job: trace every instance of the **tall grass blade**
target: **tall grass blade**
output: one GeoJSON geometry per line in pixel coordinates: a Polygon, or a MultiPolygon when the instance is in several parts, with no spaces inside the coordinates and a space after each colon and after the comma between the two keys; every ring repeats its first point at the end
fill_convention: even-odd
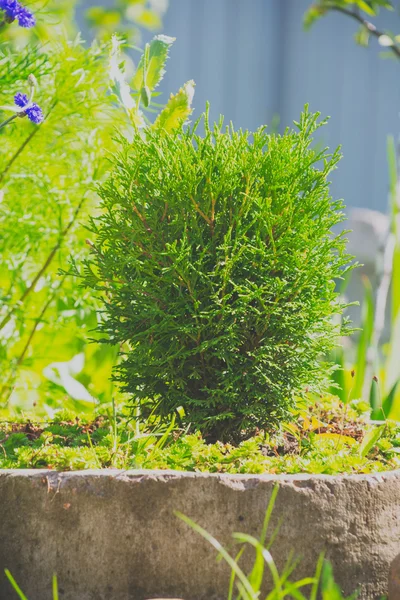
{"type": "Polygon", "coordinates": [[[397,390],[400,379],[398,379],[393,386],[389,393],[384,400],[382,404],[382,420],[390,418],[391,413],[393,408],[397,390]]]}
{"type": "Polygon", "coordinates": [[[374,377],[371,382],[369,401],[371,408],[371,419],[378,419],[381,413],[381,401],[380,388],[379,383],[376,377],[374,377]]]}
{"type": "Polygon", "coordinates": [[[400,239],[397,222],[397,218],[399,213],[399,204],[397,196],[398,179],[397,156],[395,142],[393,136],[388,136],[387,143],[387,156],[389,171],[390,210],[391,231],[395,236],[395,247],[393,257],[392,288],[392,324],[396,320],[400,310],[400,239]]]}
{"type": "Polygon", "coordinates": [[[271,553],[264,547],[260,543],[255,537],[248,534],[240,533],[234,533],[233,538],[243,543],[247,543],[253,546],[257,551],[261,553],[263,559],[269,568],[272,578],[274,585],[275,591],[279,599],[283,597],[283,591],[279,574],[271,553]]]}
{"type": "Polygon", "coordinates": [[[324,553],[321,553],[318,560],[317,564],[314,578],[314,582],[311,589],[310,596],[309,600],[317,600],[318,590],[321,578],[324,562],[324,553]]]}
{"type": "Polygon", "coordinates": [[[358,342],[355,369],[355,380],[353,393],[353,397],[357,399],[361,398],[363,389],[366,369],[368,347],[370,346],[373,332],[374,322],[374,296],[372,286],[370,280],[366,277],[363,278],[364,292],[364,298],[362,306],[361,325],[361,330],[358,342]]]}
{"type": "Polygon", "coordinates": [[[53,600],[59,600],[58,588],[57,579],[56,575],[54,573],[53,577],[52,582],[53,600]]]}
{"type": "Polygon", "coordinates": [[[223,558],[234,572],[239,581],[243,587],[243,589],[252,600],[257,600],[257,595],[254,591],[248,579],[239,566],[222,545],[221,543],[204,529],[188,517],[176,510],[174,514],[182,520],[205,539],[221,554],[223,558]]]}
{"type": "Polygon", "coordinates": [[[360,456],[366,457],[370,451],[380,438],[386,426],[387,425],[382,425],[378,427],[374,427],[368,431],[365,435],[363,440],[360,446],[359,451],[360,456]]]}
{"type": "MultiPolygon", "coordinates": [[[[249,580],[254,590],[258,592],[262,583],[264,574],[264,561],[263,556],[260,550],[256,548],[256,554],[254,566],[249,576],[249,580]]],[[[264,519],[260,539],[260,543],[263,548],[265,546],[269,524],[279,489],[279,485],[275,484],[273,488],[264,519]]]]}
{"type": "MultiPolygon", "coordinates": [[[[232,569],[231,573],[228,592],[228,596],[227,600],[233,600],[234,584],[235,586],[236,575],[234,571],[232,569]]],[[[235,558],[235,562],[238,563],[246,547],[242,547],[238,553],[235,558]]]]}
{"type": "Polygon", "coordinates": [[[17,583],[12,575],[8,569],[5,569],[5,574],[10,583],[14,590],[17,594],[20,599],[21,600],[28,600],[28,599],[19,587],[17,583]]]}
{"type": "Polygon", "coordinates": [[[330,361],[334,364],[338,365],[338,368],[332,374],[331,378],[332,384],[329,391],[333,395],[337,396],[343,403],[347,403],[348,396],[344,370],[345,363],[344,358],[344,352],[342,347],[338,347],[333,350],[330,356],[330,361]]]}

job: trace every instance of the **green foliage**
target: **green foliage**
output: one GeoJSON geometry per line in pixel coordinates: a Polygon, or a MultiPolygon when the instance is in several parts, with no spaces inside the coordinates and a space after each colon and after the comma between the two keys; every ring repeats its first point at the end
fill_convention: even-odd
{"type": "Polygon", "coordinates": [[[61,412],[53,420],[41,421],[33,419],[14,422],[0,422],[0,468],[49,468],[63,471],[99,468],[171,469],[181,471],[241,474],[259,474],[302,473],[335,475],[345,473],[370,473],[392,470],[400,467],[400,427],[394,423],[377,426],[369,424],[359,415],[364,406],[336,404],[330,399],[325,406],[315,405],[295,416],[278,431],[272,434],[261,432],[237,445],[219,442],[210,445],[199,433],[190,434],[178,429],[174,423],[164,427],[158,422],[143,424],[139,429],[124,411],[109,416],[102,414],[94,420],[72,418],[72,414],[61,412]]]}
{"type": "Polygon", "coordinates": [[[52,40],[56,40],[67,35],[72,36],[76,35],[75,14],[78,0],[51,0],[47,2],[39,2],[39,0],[23,0],[22,4],[28,7],[34,15],[36,20],[36,26],[28,29],[20,27],[15,23],[2,28],[1,33],[2,42],[6,42],[12,46],[19,49],[25,46],[43,45],[52,40]]]}
{"type": "Polygon", "coordinates": [[[323,390],[329,369],[317,359],[336,344],[341,329],[331,322],[331,316],[343,312],[333,282],[350,268],[343,235],[333,235],[331,229],[343,220],[342,202],[330,199],[327,178],[339,159],[339,154],[312,150],[312,135],[319,126],[318,115],[311,115],[306,108],[295,131],[288,130],[283,136],[267,134],[263,128],[252,134],[231,129],[222,132],[222,123],[210,130],[206,119],[206,137],[197,136],[195,127],[170,133],[151,128],[135,135],[132,143],[121,139],[110,177],[100,189],[103,213],[91,222],[94,239],[91,258],[85,261],[84,285],[103,295],[105,320],[99,327],[111,343],[129,346],[117,374],[126,391],[140,400],[142,413],[169,418],[174,414],[212,436],[240,436],[241,429],[252,431],[257,426],[272,425],[284,418],[306,386],[315,391],[323,390]]]}
{"type": "MultiPolygon", "coordinates": [[[[334,374],[332,385],[338,384],[341,389],[337,392],[345,403],[354,398],[369,400],[372,419],[400,419],[400,371],[399,366],[400,340],[400,234],[398,226],[399,210],[398,190],[399,186],[398,157],[393,136],[388,136],[387,153],[389,177],[389,211],[390,227],[383,250],[377,261],[379,268],[377,289],[373,290],[370,282],[365,277],[364,282],[365,291],[361,317],[361,330],[355,351],[355,358],[348,359],[348,353],[342,348],[331,357],[339,368],[334,374]],[[390,340],[384,345],[381,340],[389,298],[391,311],[390,318],[390,340]]],[[[305,16],[305,26],[312,24],[316,18],[331,11],[337,11],[360,23],[360,28],[356,35],[356,42],[366,47],[371,36],[376,37],[382,47],[387,47],[392,57],[400,59],[400,36],[388,31],[380,31],[374,23],[366,19],[378,15],[381,8],[393,10],[392,3],[387,0],[353,2],[346,0],[318,0],[309,9],[305,16]]]]}
{"type": "Polygon", "coordinates": [[[60,266],[65,266],[71,253],[76,259],[85,247],[85,232],[80,224],[94,211],[97,199],[92,185],[104,175],[106,167],[104,147],[110,147],[111,134],[123,115],[113,104],[107,93],[106,63],[107,52],[96,44],[87,50],[78,41],[47,44],[46,51],[38,47],[30,47],[16,55],[7,44],[2,45],[0,105],[11,105],[16,91],[27,92],[27,78],[33,72],[38,82],[35,99],[43,109],[46,121],[38,127],[26,119],[18,119],[0,131],[1,156],[0,161],[0,224],[1,230],[0,253],[2,258],[0,272],[0,404],[17,405],[19,409],[32,409],[32,404],[39,401],[50,410],[56,407],[65,395],[65,383],[71,383],[69,396],[82,403],[81,408],[93,407],[93,397],[109,396],[111,391],[108,379],[115,357],[115,351],[87,346],[89,331],[97,325],[95,304],[89,293],[82,293],[71,278],[60,277],[57,273],[60,266]],[[95,373],[98,367],[96,385],[90,372],[95,373]],[[81,379],[80,384],[75,379],[77,373],[81,379]]]}
{"type": "MultiPolygon", "coordinates": [[[[332,564],[328,561],[324,561],[324,562],[321,574],[321,594],[322,600],[346,600],[344,597],[340,588],[334,579],[332,564]]],[[[359,595],[355,593],[347,598],[347,600],[355,600],[359,595]]]]}
{"type": "Polygon", "coordinates": [[[153,91],[159,84],[165,73],[165,66],[171,44],[175,41],[175,39],[164,35],[159,35],[154,38],[150,44],[146,44],[144,52],[140,60],[136,71],[132,81],[132,88],[140,92],[143,86],[147,86],[150,91],[153,91]]]}
{"type": "Polygon", "coordinates": [[[307,10],[304,16],[304,24],[307,29],[317,20],[331,10],[337,10],[341,12],[353,12],[360,11],[366,15],[374,17],[378,15],[381,7],[389,10],[393,10],[393,6],[391,0],[316,0],[307,10]]]}
{"type": "Polygon", "coordinates": [[[169,0],[116,0],[109,6],[103,6],[104,3],[98,3],[88,9],[86,13],[89,23],[95,32],[97,37],[101,39],[108,38],[113,34],[117,33],[134,42],[137,43],[140,32],[140,29],[144,28],[152,31],[161,29],[162,25],[162,20],[168,7],[169,0]]]}
{"type": "MultiPolygon", "coordinates": [[[[16,593],[20,600],[28,600],[27,596],[23,592],[12,575],[8,569],[5,569],[5,574],[13,589],[16,593]]],[[[57,579],[56,575],[53,575],[52,582],[52,588],[53,600],[59,600],[58,586],[57,579]]]]}
{"type": "MultiPolygon", "coordinates": [[[[299,600],[316,600],[319,591],[323,600],[345,600],[338,585],[334,581],[332,565],[324,559],[322,554],[318,560],[314,576],[304,578],[295,582],[290,580],[299,561],[289,556],[280,574],[271,552],[272,544],[278,532],[274,531],[267,542],[267,537],[269,524],[278,491],[278,485],[276,485],[272,492],[267,509],[261,533],[258,539],[248,534],[235,532],[232,536],[235,542],[242,545],[234,558],[221,543],[205,529],[180,512],[176,512],[177,516],[211,545],[218,553],[219,558],[225,561],[231,570],[231,576],[228,596],[228,600],[232,600],[236,591],[235,600],[259,600],[263,598],[267,600],[283,600],[283,598],[295,598],[299,600]],[[238,564],[247,547],[255,551],[254,565],[248,576],[238,564]],[[266,596],[264,594],[266,585],[269,590],[266,596]],[[266,570],[269,577],[264,576],[266,570]]],[[[358,594],[354,594],[346,600],[355,600],[358,594]]]]}
{"type": "Polygon", "coordinates": [[[390,51],[389,55],[400,59],[400,35],[396,35],[389,31],[380,31],[375,24],[367,20],[373,17],[377,17],[381,9],[394,10],[391,0],[317,0],[306,10],[303,21],[305,28],[309,29],[318,19],[332,11],[336,11],[345,15],[353,19],[359,23],[359,28],[354,37],[356,43],[367,48],[372,35],[378,39],[381,46],[388,47],[390,51]]]}
{"type": "Polygon", "coordinates": [[[170,133],[178,129],[186,122],[192,111],[191,105],[194,94],[194,82],[191,80],[186,83],[175,95],[171,95],[164,109],[160,113],[154,123],[154,129],[160,132],[164,131],[170,133]]]}
{"type": "MultiPolygon", "coordinates": [[[[144,128],[146,124],[151,125],[150,121],[141,109],[141,104],[145,109],[150,107],[155,89],[162,79],[165,72],[165,66],[169,50],[176,38],[165,36],[156,36],[151,43],[146,45],[135,74],[129,84],[126,62],[123,57],[124,41],[116,36],[112,36],[109,69],[111,84],[111,89],[119,103],[127,113],[133,126],[137,130],[144,128]]],[[[154,129],[171,131],[180,127],[192,112],[191,105],[194,93],[194,82],[189,80],[179,91],[176,95],[171,95],[167,105],[158,112],[151,108],[152,112],[158,113],[152,126],[154,129]]]]}
{"type": "MultiPolygon", "coordinates": [[[[15,92],[28,92],[28,79],[33,73],[37,81],[35,99],[44,111],[45,121],[39,128],[27,119],[16,119],[0,130],[2,153],[0,160],[0,251],[2,258],[0,269],[0,413],[6,415],[8,410],[20,412],[35,407],[38,414],[51,414],[61,406],[92,413],[97,402],[110,402],[114,389],[110,380],[111,370],[117,359],[118,348],[90,344],[90,338],[96,338],[97,304],[91,293],[78,287],[75,280],[59,270],[68,265],[68,259],[76,260],[85,252],[87,231],[81,224],[98,211],[98,198],[94,189],[108,168],[107,153],[112,147],[115,128],[137,127],[138,118],[144,118],[139,97],[126,82],[121,49],[125,44],[116,38],[109,44],[94,44],[86,50],[78,37],[73,43],[61,39],[58,43],[48,43],[45,48],[31,45],[17,54],[9,43],[0,44],[1,83],[0,96],[0,122],[8,116],[15,92]]],[[[163,60],[153,70],[153,85],[163,76],[163,60]]],[[[175,113],[168,108],[172,119],[175,113]]]]}

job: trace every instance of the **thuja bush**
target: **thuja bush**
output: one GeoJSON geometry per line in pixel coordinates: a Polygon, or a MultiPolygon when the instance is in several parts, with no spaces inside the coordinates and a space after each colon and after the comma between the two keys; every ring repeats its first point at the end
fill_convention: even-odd
{"type": "Polygon", "coordinates": [[[333,282],[351,268],[344,235],[332,233],[332,228],[343,220],[342,202],[331,199],[327,177],[339,160],[339,152],[316,151],[312,146],[312,135],[319,126],[318,115],[309,114],[307,106],[294,130],[287,130],[284,135],[268,134],[263,127],[253,134],[216,125],[211,129],[205,116],[205,136],[197,135],[197,126],[166,133],[162,126],[145,129],[130,141],[122,140],[107,182],[99,189],[104,213],[91,223],[95,237],[84,275],[86,285],[103,293],[105,319],[101,328],[108,341],[127,348],[115,377],[140,405],[142,415],[151,413],[167,418],[174,414],[184,423],[201,430],[212,439],[236,438],[259,427],[272,426],[287,416],[296,399],[308,390],[321,392],[331,369],[319,360],[334,346],[349,324],[337,325],[332,317],[343,310],[333,282]]]}

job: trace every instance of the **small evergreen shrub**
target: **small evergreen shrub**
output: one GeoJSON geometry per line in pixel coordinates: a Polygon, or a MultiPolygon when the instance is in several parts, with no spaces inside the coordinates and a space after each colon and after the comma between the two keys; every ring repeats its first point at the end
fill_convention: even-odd
{"type": "Polygon", "coordinates": [[[338,150],[332,154],[312,149],[312,135],[321,123],[306,108],[295,130],[287,130],[284,135],[268,134],[263,127],[253,134],[222,127],[222,122],[210,130],[206,114],[204,136],[197,135],[196,126],[171,132],[148,127],[130,142],[122,139],[120,152],[114,157],[112,173],[100,190],[103,213],[91,223],[95,236],[90,259],[85,263],[84,284],[103,294],[105,318],[101,326],[109,342],[123,347],[123,357],[116,376],[128,393],[141,403],[141,415],[153,414],[167,418],[176,413],[183,423],[202,430],[210,439],[232,439],[261,427],[272,426],[284,418],[304,390],[323,391],[330,368],[319,360],[329,352],[347,327],[331,318],[343,312],[333,281],[351,268],[343,234],[332,234],[332,228],[344,219],[342,202],[331,199],[327,178],[339,159],[338,150]]]}

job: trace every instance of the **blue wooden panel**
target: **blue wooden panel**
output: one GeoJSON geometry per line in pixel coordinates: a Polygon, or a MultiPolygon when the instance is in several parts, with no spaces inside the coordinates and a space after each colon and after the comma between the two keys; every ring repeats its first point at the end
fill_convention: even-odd
{"type": "MultiPolygon", "coordinates": [[[[211,117],[216,120],[221,112],[238,127],[253,129],[272,120],[274,115],[279,115],[282,129],[297,119],[304,104],[309,103],[311,108],[331,117],[329,124],[320,134],[320,141],[332,147],[342,144],[344,157],[338,169],[332,176],[334,196],[345,198],[347,206],[365,206],[386,211],[387,196],[386,135],[400,132],[400,65],[394,61],[380,59],[377,43],[373,40],[369,49],[357,48],[352,37],[358,25],[340,14],[332,14],[318,22],[310,32],[304,32],[302,25],[303,13],[312,0],[172,0],[165,18],[164,33],[178,38],[172,50],[166,77],[161,87],[163,101],[189,79],[196,80],[195,116],[201,114],[208,99],[211,103],[211,117]]],[[[399,13],[382,13],[382,26],[400,31],[399,13]]],[[[143,42],[153,37],[146,32],[143,42]]],[[[88,6],[95,0],[85,0],[88,6]]]]}
{"type": "Polygon", "coordinates": [[[175,90],[185,81],[192,78],[196,81],[196,115],[203,111],[207,99],[211,104],[211,117],[216,120],[222,112],[227,122],[232,120],[235,126],[252,129],[271,121],[273,115],[279,111],[277,78],[279,80],[280,63],[274,59],[279,40],[279,3],[262,0],[197,0],[170,0],[170,7],[165,19],[164,32],[178,38],[172,52],[170,66],[162,86],[162,90],[175,90]]]}

